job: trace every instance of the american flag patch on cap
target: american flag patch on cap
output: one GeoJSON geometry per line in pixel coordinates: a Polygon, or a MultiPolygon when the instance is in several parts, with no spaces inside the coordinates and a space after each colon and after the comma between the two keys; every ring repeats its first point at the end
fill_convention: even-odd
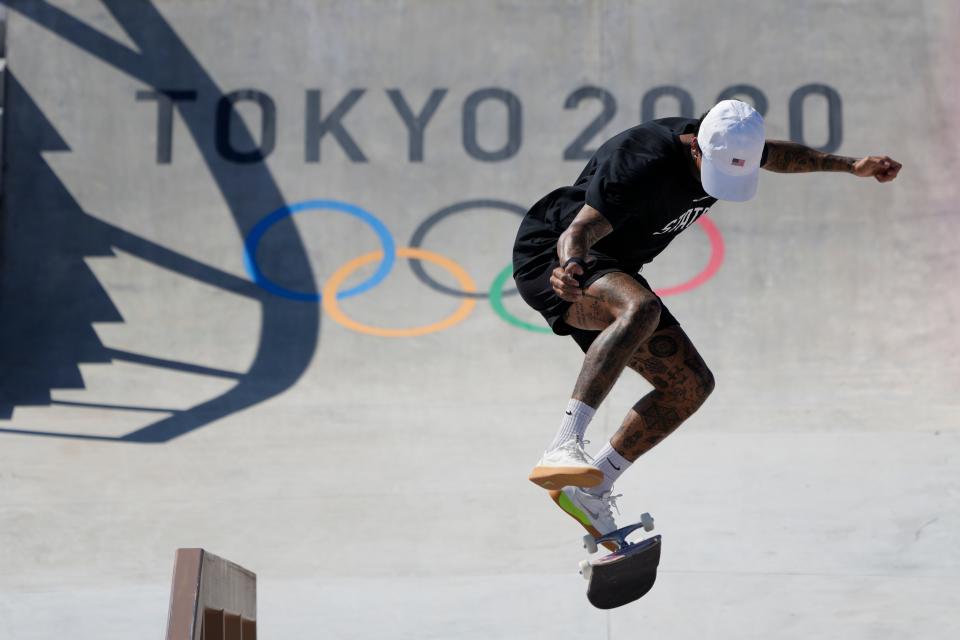
{"type": "Polygon", "coordinates": [[[733,165],[742,167],[745,166],[745,159],[734,158],[731,160],[731,164],[733,165]]]}

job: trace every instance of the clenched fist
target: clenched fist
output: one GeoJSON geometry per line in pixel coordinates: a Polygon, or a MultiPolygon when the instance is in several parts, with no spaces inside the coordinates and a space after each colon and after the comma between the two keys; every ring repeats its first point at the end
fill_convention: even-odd
{"type": "Polygon", "coordinates": [[[563,266],[559,266],[553,270],[550,280],[552,287],[559,297],[564,300],[570,302],[575,302],[581,298],[584,294],[579,281],[578,277],[583,275],[585,272],[580,260],[575,261],[569,260],[563,266]]]}
{"type": "Polygon", "coordinates": [[[902,165],[887,156],[868,156],[856,161],[853,165],[852,172],[859,177],[873,177],[880,182],[889,182],[896,178],[902,165]]]}

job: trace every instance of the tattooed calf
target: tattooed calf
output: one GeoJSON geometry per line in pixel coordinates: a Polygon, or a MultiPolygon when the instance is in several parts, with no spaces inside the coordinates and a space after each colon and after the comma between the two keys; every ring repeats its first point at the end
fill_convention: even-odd
{"type": "Polygon", "coordinates": [[[660,442],[700,407],[712,390],[714,385],[712,374],[680,327],[676,326],[658,332],[639,348],[630,360],[629,367],[643,375],[655,388],[636,403],[611,441],[614,447],[629,460],[634,460],[660,442]]]}

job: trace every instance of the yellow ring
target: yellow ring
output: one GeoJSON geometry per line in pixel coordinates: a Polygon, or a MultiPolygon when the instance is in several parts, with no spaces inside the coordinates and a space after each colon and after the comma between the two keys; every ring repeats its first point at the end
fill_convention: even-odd
{"type": "MultiPolygon", "coordinates": [[[[337,291],[346,278],[363,265],[382,260],[383,252],[377,251],[354,258],[336,270],[323,287],[321,297],[323,309],[335,321],[348,328],[361,333],[385,337],[408,337],[419,336],[447,329],[463,321],[476,305],[477,299],[465,298],[459,307],[449,316],[442,320],[432,324],[415,327],[398,329],[377,327],[360,323],[347,316],[339,306],[337,299],[337,291]]],[[[398,247],[395,252],[398,257],[419,259],[434,263],[451,273],[465,292],[473,292],[477,290],[476,285],[467,272],[455,262],[434,252],[418,248],[398,247]]]]}

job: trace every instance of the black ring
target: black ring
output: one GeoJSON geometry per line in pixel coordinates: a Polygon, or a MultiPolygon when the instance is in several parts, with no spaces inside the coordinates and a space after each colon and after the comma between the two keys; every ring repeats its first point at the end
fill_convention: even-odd
{"type": "MultiPolygon", "coordinates": [[[[456,213],[475,208],[492,208],[501,209],[515,213],[522,217],[527,213],[526,209],[509,202],[497,200],[480,199],[460,202],[443,208],[426,218],[415,230],[408,244],[412,249],[421,247],[426,234],[433,226],[447,217],[456,213]]],[[[445,286],[436,281],[429,276],[423,267],[420,260],[411,258],[408,262],[416,277],[428,286],[436,291],[457,297],[483,299],[489,297],[489,292],[467,292],[445,286]]],[[[514,295],[518,293],[515,288],[503,292],[503,296],[514,295]]]]}

